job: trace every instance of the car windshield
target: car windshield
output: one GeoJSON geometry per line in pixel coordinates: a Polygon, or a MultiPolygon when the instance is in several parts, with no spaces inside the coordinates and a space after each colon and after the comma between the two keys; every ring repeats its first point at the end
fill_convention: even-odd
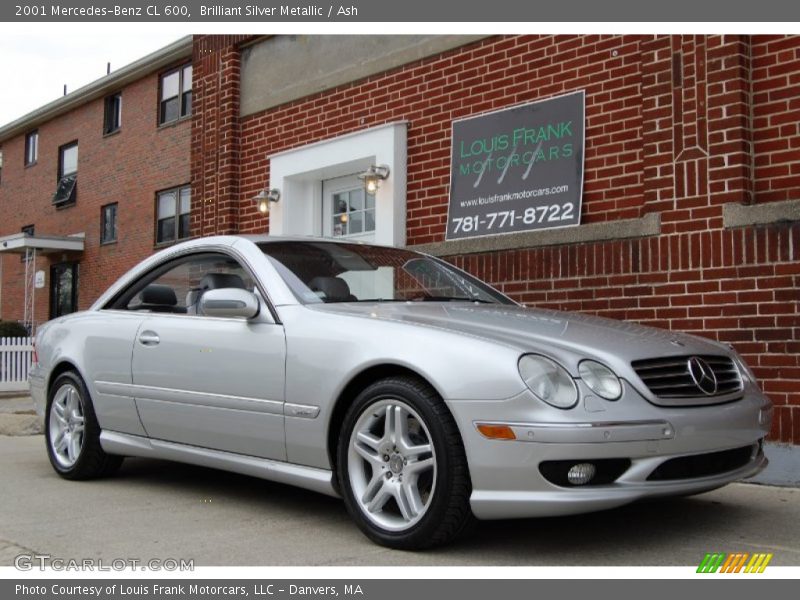
{"type": "Polygon", "coordinates": [[[274,241],[259,244],[260,249],[264,252],[301,302],[308,303],[333,302],[464,301],[499,304],[514,304],[507,297],[480,281],[440,260],[406,250],[387,247],[319,241],[274,241]]]}

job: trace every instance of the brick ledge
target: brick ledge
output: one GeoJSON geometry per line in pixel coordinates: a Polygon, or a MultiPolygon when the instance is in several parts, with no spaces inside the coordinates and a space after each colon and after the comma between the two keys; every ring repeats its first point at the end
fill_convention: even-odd
{"type": "Polygon", "coordinates": [[[550,246],[557,246],[580,243],[626,239],[652,236],[660,234],[660,214],[652,213],[638,218],[587,224],[574,227],[534,231],[449,241],[436,243],[415,245],[408,248],[436,256],[448,256],[480,253],[504,250],[512,250],[550,246]]]}

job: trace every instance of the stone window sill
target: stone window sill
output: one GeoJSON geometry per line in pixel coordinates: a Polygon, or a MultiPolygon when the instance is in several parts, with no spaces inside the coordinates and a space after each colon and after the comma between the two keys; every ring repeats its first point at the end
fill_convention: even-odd
{"type": "Polygon", "coordinates": [[[728,203],[723,206],[723,226],[727,229],[742,227],[800,221],[800,200],[789,200],[750,205],[735,203],[728,203]]]}
{"type": "Polygon", "coordinates": [[[653,213],[637,218],[586,224],[573,227],[524,232],[411,246],[410,249],[438,256],[448,256],[552,246],[646,237],[660,234],[660,215],[653,213]]]}

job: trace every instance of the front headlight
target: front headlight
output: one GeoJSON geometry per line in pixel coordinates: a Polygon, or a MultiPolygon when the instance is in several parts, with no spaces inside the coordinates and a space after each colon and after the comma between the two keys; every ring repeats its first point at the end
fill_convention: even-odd
{"type": "Polygon", "coordinates": [[[757,384],[757,381],[752,371],[741,356],[736,353],[734,362],[736,365],[743,383],[757,384]]]}
{"type": "Polygon", "coordinates": [[[616,400],[622,395],[622,386],[620,381],[616,374],[604,365],[598,362],[590,360],[584,360],[579,365],[579,375],[590,389],[599,396],[607,400],[616,400]]]}
{"type": "Polygon", "coordinates": [[[577,403],[578,391],[569,373],[554,361],[543,356],[535,355],[524,355],[520,359],[518,364],[520,375],[533,394],[543,401],[557,408],[566,409],[573,407],[577,403]]]}

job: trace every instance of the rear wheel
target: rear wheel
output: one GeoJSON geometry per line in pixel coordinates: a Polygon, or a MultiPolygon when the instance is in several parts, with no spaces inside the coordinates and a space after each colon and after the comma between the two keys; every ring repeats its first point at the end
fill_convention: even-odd
{"type": "Polygon", "coordinates": [[[469,500],[471,489],[464,449],[455,423],[441,398],[425,383],[410,377],[396,377],[375,382],[358,396],[345,417],[338,447],[338,472],[348,510],[363,532],[375,542],[392,548],[419,549],[448,542],[457,536],[471,519],[469,500]]]}
{"type": "Polygon", "coordinates": [[[72,371],[67,371],[58,376],[50,389],[45,416],[45,434],[49,460],[56,472],[64,478],[74,480],[95,478],[113,473],[122,463],[122,457],[106,454],[100,444],[100,430],[86,386],[78,374],[72,371]]]}

